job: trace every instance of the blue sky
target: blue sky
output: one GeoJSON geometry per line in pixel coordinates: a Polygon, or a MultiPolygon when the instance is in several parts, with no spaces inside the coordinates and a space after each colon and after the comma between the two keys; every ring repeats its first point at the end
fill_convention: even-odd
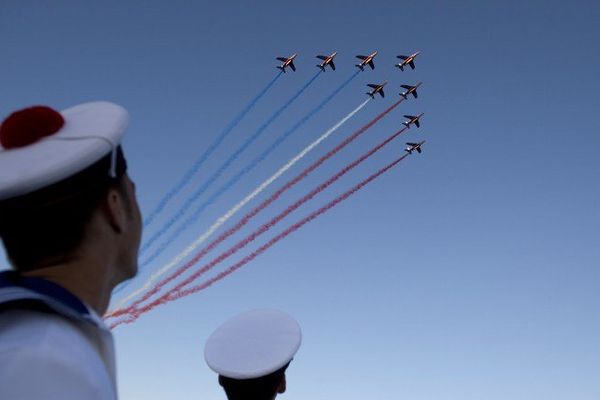
{"type": "MultiPolygon", "coordinates": [[[[423,155],[413,156],[325,215],[310,223],[240,270],[205,291],[164,306],[115,331],[120,392],[122,399],[224,399],[214,374],[205,366],[202,354],[205,338],[229,316],[256,307],[280,308],[297,317],[304,331],[304,342],[288,373],[288,391],[282,399],[349,399],[598,399],[600,347],[599,293],[600,169],[598,47],[600,8],[594,1],[515,1],[411,2],[407,1],[199,2],[175,1],[22,1],[0,3],[0,109],[3,115],[30,104],[47,104],[59,109],[89,100],[110,100],[126,106],[132,119],[124,145],[143,211],[149,212],[218,134],[277,73],[275,57],[298,52],[297,72],[285,74],[225,141],[158,224],[252,132],[316,72],[314,55],[338,50],[337,71],[324,73],[221,178],[229,178],[353,73],[356,54],[379,50],[375,70],[362,72],[338,97],[204,214],[203,218],[131,286],[177,253],[235,203],[365,98],[366,84],[389,80],[386,99],[377,99],[285,176],[282,184],[397,99],[400,84],[423,81],[419,99],[406,101],[365,135],[327,163],[251,224],[255,228],[397,129],[405,113],[425,112],[420,130],[413,129],[291,215],[257,243],[261,243],[397,157],[406,140],[427,139],[423,155]],[[415,71],[394,69],[395,55],[421,50],[415,71]]],[[[252,229],[245,229],[224,245],[233,244],[252,229]]],[[[233,262],[254,249],[256,244],[235,256],[233,262]]]]}

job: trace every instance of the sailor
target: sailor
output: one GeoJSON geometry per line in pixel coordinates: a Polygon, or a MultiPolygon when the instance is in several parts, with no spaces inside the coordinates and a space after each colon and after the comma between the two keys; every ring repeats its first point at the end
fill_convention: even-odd
{"type": "Polygon", "coordinates": [[[286,392],[286,377],[285,372],[301,343],[301,331],[297,322],[286,313],[275,310],[253,310],[233,317],[220,326],[208,339],[205,346],[205,359],[209,367],[219,375],[219,383],[223,388],[229,400],[273,400],[277,395],[286,392]]]}
{"type": "Polygon", "coordinates": [[[0,273],[0,398],[5,399],[82,399],[105,400],[117,398],[113,337],[101,318],[107,308],[113,287],[137,274],[137,256],[141,234],[141,217],[135,195],[134,185],[128,176],[125,158],[120,144],[128,122],[128,114],[123,107],[107,102],[92,102],[75,106],[59,112],[44,106],[31,107],[11,114],[0,126],[0,236],[12,269],[0,273]]]}

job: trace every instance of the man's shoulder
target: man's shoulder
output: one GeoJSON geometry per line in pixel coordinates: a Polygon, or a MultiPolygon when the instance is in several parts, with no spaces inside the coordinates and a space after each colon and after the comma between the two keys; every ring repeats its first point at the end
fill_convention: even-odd
{"type": "Polygon", "coordinates": [[[83,396],[82,398],[99,399],[112,398],[112,390],[113,386],[97,353],[82,331],[71,321],[59,315],[27,310],[12,310],[0,313],[0,363],[11,367],[0,371],[0,385],[17,398],[29,398],[39,392],[60,388],[59,394],[67,389],[83,396]],[[28,388],[27,383],[35,387],[28,388]]]}
{"type": "Polygon", "coordinates": [[[45,347],[49,350],[67,347],[70,352],[76,349],[89,347],[89,343],[81,329],[72,321],[60,315],[32,310],[9,310],[0,312],[0,353],[14,349],[22,351],[35,349],[40,350],[45,347]]]}

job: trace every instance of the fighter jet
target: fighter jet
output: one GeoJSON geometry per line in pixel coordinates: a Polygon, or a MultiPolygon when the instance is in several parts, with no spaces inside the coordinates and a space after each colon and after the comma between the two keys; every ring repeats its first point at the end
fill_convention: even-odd
{"type": "Polygon", "coordinates": [[[375,94],[379,93],[383,99],[385,96],[383,89],[384,87],[387,83],[387,81],[383,82],[385,83],[379,84],[368,84],[367,86],[371,87],[374,90],[370,90],[372,91],[366,93],[374,99],[375,94]]]}
{"type": "Polygon", "coordinates": [[[396,56],[403,61],[395,65],[402,71],[404,71],[404,66],[409,65],[413,70],[415,69],[414,60],[420,53],[420,51],[408,56],[400,55],[396,56]]]}
{"type": "Polygon", "coordinates": [[[373,70],[375,67],[373,62],[373,58],[379,53],[375,50],[374,52],[367,56],[361,55],[357,55],[356,58],[358,58],[362,60],[359,64],[354,64],[362,71],[364,71],[364,66],[369,65],[373,70]]]}
{"type": "Polygon", "coordinates": [[[410,119],[407,121],[402,122],[402,124],[406,126],[408,128],[410,128],[410,124],[413,124],[417,126],[418,129],[420,126],[420,124],[419,119],[425,114],[423,113],[420,114],[416,116],[408,115],[404,115],[404,117],[410,119]]]}
{"type": "Polygon", "coordinates": [[[410,154],[412,154],[412,152],[416,150],[419,154],[422,152],[421,146],[426,142],[424,141],[422,141],[418,143],[414,143],[408,142],[405,144],[409,146],[404,150],[410,154]]]}
{"type": "Polygon", "coordinates": [[[285,68],[289,66],[293,71],[296,71],[296,68],[293,62],[297,55],[297,52],[289,57],[277,57],[276,59],[282,62],[283,63],[279,66],[276,67],[281,70],[285,73],[286,72],[285,68]]]}
{"type": "Polygon", "coordinates": [[[402,89],[403,88],[407,90],[403,93],[400,93],[401,96],[405,98],[403,99],[407,99],[408,95],[412,94],[415,97],[413,98],[417,98],[418,96],[417,89],[422,83],[423,82],[419,82],[418,84],[414,86],[406,85],[401,85],[402,89]]]}
{"type": "Polygon", "coordinates": [[[315,65],[320,68],[323,72],[325,72],[325,68],[328,64],[330,66],[332,70],[336,70],[335,65],[333,61],[334,58],[337,54],[337,52],[333,52],[331,55],[327,56],[321,55],[317,55],[316,57],[324,61],[320,64],[315,65]]]}

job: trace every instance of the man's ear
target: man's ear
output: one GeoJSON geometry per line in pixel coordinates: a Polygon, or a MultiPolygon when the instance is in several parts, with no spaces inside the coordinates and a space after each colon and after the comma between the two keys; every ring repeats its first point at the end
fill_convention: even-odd
{"type": "Polygon", "coordinates": [[[104,209],[109,225],[118,233],[122,233],[125,229],[127,221],[127,215],[123,197],[117,188],[109,188],[106,196],[104,209]]]}
{"type": "Polygon", "coordinates": [[[285,373],[283,374],[277,389],[277,393],[281,394],[285,392],[286,390],[286,378],[285,373]]]}

